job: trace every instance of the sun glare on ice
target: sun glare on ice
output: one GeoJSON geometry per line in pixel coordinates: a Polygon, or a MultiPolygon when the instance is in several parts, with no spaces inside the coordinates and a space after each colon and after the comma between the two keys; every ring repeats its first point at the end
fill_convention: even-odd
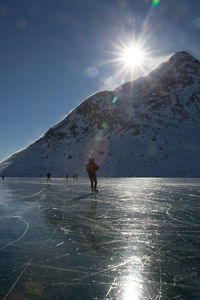
{"type": "Polygon", "coordinates": [[[139,287],[136,282],[130,280],[124,287],[124,291],[123,300],[139,300],[140,298],[139,287]]]}

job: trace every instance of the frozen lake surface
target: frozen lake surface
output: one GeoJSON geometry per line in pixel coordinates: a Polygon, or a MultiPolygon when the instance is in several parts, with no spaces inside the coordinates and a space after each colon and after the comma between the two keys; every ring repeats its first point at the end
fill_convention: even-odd
{"type": "Polygon", "coordinates": [[[97,299],[102,300],[110,299],[131,300],[155,300],[159,299],[168,300],[200,300],[200,179],[185,179],[99,178],[98,187],[100,193],[90,193],[89,179],[81,179],[77,181],[60,179],[52,179],[51,183],[47,184],[46,179],[17,179],[6,178],[0,182],[0,299],[15,300],[31,300],[35,299],[50,300],[74,300],[78,299],[89,300],[97,299]]]}

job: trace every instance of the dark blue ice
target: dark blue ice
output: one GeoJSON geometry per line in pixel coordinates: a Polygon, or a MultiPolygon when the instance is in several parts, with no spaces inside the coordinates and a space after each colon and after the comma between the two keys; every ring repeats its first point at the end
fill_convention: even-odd
{"type": "Polygon", "coordinates": [[[81,299],[86,300],[104,300],[108,299],[133,300],[200,300],[200,179],[184,179],[100,178],[98,184],[99,193],[91,193],[89,179],[80,179],[76,182],[72,180],[54,179],[48,184],[45,179],[18,179],[6,178],[0,182],[0,299],[15,300],[30,300],[34,299],[51,300],[81,299]]]}

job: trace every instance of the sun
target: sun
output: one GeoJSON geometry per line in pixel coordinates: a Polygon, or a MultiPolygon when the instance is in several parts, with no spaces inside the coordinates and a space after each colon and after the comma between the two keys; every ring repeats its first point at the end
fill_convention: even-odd
{"type": "Polygon", "coordinates": [[[125,67],[131,69],[135,67],[139,67],[143,65],[145,58],[145,52],[141,47],[133,45],[129,45],[131,46],[125,47],[126,48],[122,49],[121,58],[122,63],[124,63],[125,67]]]}
{"type": "Polygon", "coordinates": [[[152,53],[150,49],[147,45],[147,40],[142,36],[136,40],[134,37],[128,37],[118,38],[116,42],[111,43],[112,50],[108,52],[112,55],[111,59],[106,62],[109,63],[113,63],[115,66],[115,78],[122,78],[127,80],[136,78],[143,75],[147,73],[152,57],[152,53]]]}
{"type": "Polygon", "coordinates": [[[121,84],[122,85],[126,82],[135,80],[143,76],[147,75],[152,68],[155,64],[155,53],[157,53],[153,49],[148,36],[144,33],[136,36],[135,33],[128,34],[124,33],[123,35],[119,36],[114,40],[109,41],[108,46],[110,48],[106,50],[107,55],[107,59],[101,62],[100,64],[105,64],[107,65],[112,64],[112,70],[113,76],[107,78],[111,81],[105,81],[105,85],[106,89],[113,89],[121,84]]]}

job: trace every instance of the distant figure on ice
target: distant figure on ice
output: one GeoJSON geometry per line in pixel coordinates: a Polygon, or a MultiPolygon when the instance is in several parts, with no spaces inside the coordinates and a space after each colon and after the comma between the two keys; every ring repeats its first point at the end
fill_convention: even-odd
{"type": "Polygon", "coordinates": [[[3,174],[2,176],[2,180],[4,180],[5,176],[3,174]]]}
{"type": "Polygon", "coordinates": [[[68,174],[66,174],[66,180],[68,180],[68,174]]]}
{"type": "Polygon", "coordinates": [[[47,178],[47,182],[50,181],[51,181],[51,173],[49,172],[46,174],[47,178]]]}
{"type": "Polygon", "coordinates": [[[99,166],[95,163],[93,158],[90,158],[88,163],[86,167],[91,184],[91,190],[93,191],[97,191],[97,181],[96,172],[99,168],[99,166]]]}

